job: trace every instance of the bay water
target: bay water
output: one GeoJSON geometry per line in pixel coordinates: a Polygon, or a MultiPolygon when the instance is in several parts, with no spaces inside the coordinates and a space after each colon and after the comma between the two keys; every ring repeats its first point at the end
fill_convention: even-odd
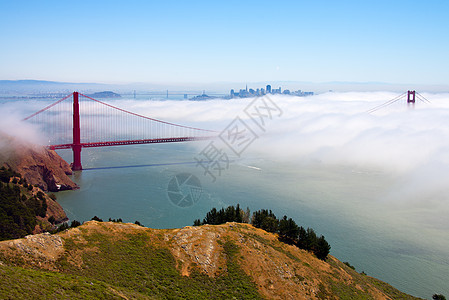
{"type": "MultiPolygon", "coordinates": [[[[261,156],[247,156],[242,159],[236,159],[213,181],[195,161],[194,157],[198,156],[198,148],[186,143],[110,147],[106,148],[82,149],[84,171],[76,172],[71,177],[80,186],[80,190],[59,192],[57,198],[71,220],[87,221],[96,215],[104,220],[121,218],[126,222],[139,222],[150,228],[176,228],[191,225],[195,219],[202,219],[212,207],[220,208],[239,203],[242,208],[248,207],[253,211],[264,208],[271,209],[279,218],[285,215],[293,218],[301,226],[314,228],[318,234],[323,234],[332,246],[331,253],[342,261],[348,261],[359,271],[383,280],[410,294],[427,298],[437,292],[448,294],[449,266],[447,252],[449,242],[445,237],[449,231],[425,229],[420,221],[416,219],[417,212],[393,205],[382,200],[388,190],[400,179],[378,170],[360,169],[351,169],[346,166],[324,165],[319,162],[296,164],[281,163],[261,156]],[[176,175],[185,173],[195,175],[201,183],[202,193],[195,203],[182,207],[171,201],[169,194],[169,183],[176,175]]],[[[72,154],[70,150],[59,150],[60,155],[70,162],[72,154]]]]}
{"type": "MultiPolygon", "coordinates": [[[[332,247],[331,254],[343,261],[347,261],[359,271],[380,279],[407,293],[429,299],[435,293],[449,294],[449,240],[447,172],[440,167],[447,162],[446,155],[448,130],[446,96],[442,96],[441,109],[422,113],[416,112],[412,119],[404,114],[392,115],[387,119],[366,117],[360,118],[356,114],[345,116],[346,107],[357,106],[365,107],[364,102],[345,102],[338,99],[352,96],[338,94],[324,106],[319,97],[302,102],[296,112],[297,100],[292,98],[289,109],[284,109],[284,120],[304,119],[306,123],[297,124],[304,132],[279,141],[282,151],[297,150],[318,143],[318,154],[327,147],[333,152],[341,148],[328,143],[335,142],[332,138],[342,130],[367,127],[367,131],[359,133],[361,137],[375,138],[373,142],[358,139],[355,133],[350,148],[345,148],[342,152],[354,150],[352,156],[383,144],[399,150],[387,157],[377,150],[374,158],[382,160],[379,165],[392,162],[392,158],[403,158],[406,166],[411,160],[420,161],[424,156],[407,156],[421,152],[409,145],[408,132],[415,142],[428,139],[427,145],[438,145],[437,158],[426,165],[430,168],[409,176],[368,165],[348,164],[342,160],[322,161],[322,156],[289,161],[259,152],[245,152],[242,157],[232,157],[231,162],[214,181],[194,159],[209,142],[198,142],[120,146],[100,148],[83,148],[82,153],[84,171],[76,172],[70,177],[80,186],[79,190],[58,192],[57,199],[71,220],[87,221],[96,215],[104,220],[121,218],[125,222],[139,222],[148,227],[157,228],[177,228],[193,224],[194,219],[202,219],[210,209],[239,204],[243,209],[250,208],[252,212],[263,208],[273,210],[279,219],[285,215],[294,219],[301,226],[314,228],[317,233],[323,235],[332,247]],[[201,187],[195,181],[195,196],[192,202],[182,205],[173,200],[173,180],[185,178],[186,174],[196,176],[201,187]],[[387,138],[391,135],[400,137],[404,150],[387,138]],[[378,131],[380,121],[384,126],[385,139],[376,139],[378,131]],[[439,132],[441,138],[427,139],[434,134],[439,132]],[[295,138],[299,146],[288,148],[295,138]],[[415,185],[420,185],[420,193],[415,193],[415,185]],[[421,133],[414,127],[420,121],[421,133]],[[405,133],[397,134],[397,128],[402,128],[405,133]],[[343,124],[333,131],[336,123],[343,124]],[[332,135],[322,135],[326,130],[332,135]]],[[[18,134],[28,133],[29,129],[18,131],[20,124],[11,119],[17,110],[20,119],[50,104],[55,99],[30,100],[2,99],[0,103],[6,124],[18,134]]],[[[180,101],[179,116],[169,120],[180,124],[192,116],[184,112],[189,109],[212,113],[213,117],[204,114],[198,126],[209,129],[208,120],[216,121],[223,113],[222,101],[214,104],[180,101]]],[[[155,114],[163,119],[174,114],[173,103],[151,102],[149,115],[155,114]]],[[[219,122],[222,129],[244,106],[226,101],[226,107],[237,107],[219,122]]],[[[143,102],[124,99],[117,106],[129,104],[132,111],[143,108],[143,102]]],[[[68,163],[72,162],[72,150],[57,150],[68,163]]],[[[190,192],[188,186],[178,190],[182,195],[190,192]]],[[[364,93],[353,98],[370,96],[364,93]]],[[[424,153],[426,143],[421,143],[424,153]]]]}

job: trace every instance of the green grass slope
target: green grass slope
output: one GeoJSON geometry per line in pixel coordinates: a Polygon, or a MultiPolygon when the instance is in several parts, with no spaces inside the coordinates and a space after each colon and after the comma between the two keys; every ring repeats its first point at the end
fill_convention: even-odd
{"type": "Polygon", "coordinates": [[[202,299],[413,299],[417,299],[371,277],[360,274],[333,257],[329,257],[327,261],[322,261],[305,251],[278,241],[276,236],[246,224],[211,225],[168,230],[158,230],[141,227],[133,224],[89,222],[81,226],[49,237],[59,237],[63,242],[63,248],[52,252],[51,246],[46,245],[44,237],[32,247],[30,238],[13,243],[9,241],[0,242],[0,299],[202,299]]]}

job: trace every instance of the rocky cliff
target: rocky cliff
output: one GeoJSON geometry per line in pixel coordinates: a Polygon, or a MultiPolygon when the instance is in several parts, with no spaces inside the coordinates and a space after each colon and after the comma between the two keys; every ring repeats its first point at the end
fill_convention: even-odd
{"type": "Polygon", "coordinates": [[[7,134],[0,132],[0,166],[5,166],[19,172],[30,184],[39,186],[44,191],[54,191],[75,189],[79,187],[68,177],[72,172],[68,163],[63,160],[55,151],[49,150],[42,146],[37,146],[7,135],[7,134]]]}

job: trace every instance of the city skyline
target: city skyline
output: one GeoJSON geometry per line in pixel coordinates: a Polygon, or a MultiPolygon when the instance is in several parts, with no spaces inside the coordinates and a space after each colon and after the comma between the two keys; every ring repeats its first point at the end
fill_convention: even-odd
{"type": "Polygon", "coordinates": [[[388,84],[432,84],[449,86],[449,41],[445,37],[449,22],[446,16],[449,6],[446,1],[377,1],[373,3],[354,1],[336,2],[332,1],[310,2],[284,1],[275,4],[267,1],[254,1],[217,3],[204,1],[174,2],[167,3],[161,2],[131,1],[124,4],[118,1],[78,1],[74,3],[55,1],[37,2],[36,1],[1,1],[0,35],[4,46],[0,50],[0,80],[30,79],[75,82],[182,84],[202,83],[300,81],[313,82],[384,82],[388,84]]]}
{"type": "Polygon", "coordinates": [[[230,90],[229,98],[243,98],[263,96],[269,94],[279,94],[299,96],[303,97],[304,96],[310,96],[314,95],[314,92],[306,92],[301,90],[297,90],[292,92],[288,89],[281,90],[283,89],[280,85],[277,89],[272,88],[271,84],[267,84],[266,87],[258,88],[255,89],[251,88],[248,89],[248,85],[247,83],[245,89],[241,89],[237,92],[233,89],[230,90]]]}

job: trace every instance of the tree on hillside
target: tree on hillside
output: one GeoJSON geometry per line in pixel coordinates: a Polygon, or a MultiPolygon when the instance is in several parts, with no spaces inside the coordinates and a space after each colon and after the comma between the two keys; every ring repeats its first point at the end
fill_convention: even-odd
{"type": "Polygon", "coordinates": [[[307,250],[307,231],[303,228],[305,227],[300,226],[298,232],[298,236],[296,244],[299,248],[307,250]]]}
{"type": "Polygon", "coordinates": [[[194,220],[194,226],[198,226],[206,224],[215,225],[223,224],[227,222],[235,222],[242,223],[244,214],[243,210],[240,207],[238,203],[236,207],[232,206],[228,206],[226,209],[221,207],[220,211],[213,207],[206,215],[202,222],[198,219],[194,220]]]}
{"type": "Polygon", "coordinates": [[[208,224],[215,225],[220,224],[220,217],[218,213],[216,208],[212,208],[206,215],[205,219],[203,220],[203,224],[208,224]]]}
{"type": "Polygon", "coordinates": [[[10,179],[10,176],[5,172],[0,172],[0,182],[9,183],[10,179]]]}
{"type": "Polygon", "coordinates": [[[268,232],[270,232],[274,233],[278,232],[279,221],[271,210],[270,210],[263,209],[258,211],[254,212],[253,216],[252,221],[253,226],[260,228],[268,232]]]}
{"type": "Polygon", "coordinates": [[[228,206],[224,211],[224,220],[226,220],[226,222],[230,221],[239,222],[239,223],[241,222],[241,218],[240,211],[237,212],[238,209],[239,211],[239,206],[238,204],[236,209],[234,206],[228,206]]]}
{"type": "MultiPolygon", "coordinates": [[[[325,260],[329,253],[331,247],[322,235],[318,238],[314,230],[311,228],[304,229],[304,227],[298,226],[294,220],[285,216],[280,220],[276,218],[275,214],[270,210],[263,209],[254,212],[252,218],[252,225],[257,228],[260,228],[268,232],[279,234],[279,240],[283,242],[296,245],[297,247],[308,251],[312,251],[319,259],[325,260]]],[[[206,215],[202,222],[198,219],[194,220],[194,226],[198,226],[206,224],[216,225],[228,222],[243,222],[245,218],[245,215],[249,215],[249,208],[245,214],[237,203],[237,207],[231,206],[217,210],[216,208],[212,208],[206,215]]]]}
{"type": "Polygon", "coordinates": [[[10,182],[10,178],[15,177],[17,177],[21,178],[21,174],[18,173],[14,171],[10,168],[6,169],[3,165],[1,168],[0,166],[0,181],[5,183],[9,183],[10,182]]]}
{"type": "Polygon", "coordinates": [[[292,218],[287,219],[287,216],[284,216],[279,222],[279,235],[285,240],[290,243],[292,243],[297,240],[299,233],[299,227],[296,223],[292,218]]]}
{"type": "Polygon", "coordinates": [[[251,216],[249,206],[248,208],[247,206],[246,211],[241,210],[242,218],[242,222],[245,223],[250,223],[250,218],[251,216]]]}
{"type": "Polygon", "coordinates": [[[437,300],[446,300],[446,297],[444,295],[440,294],[434,294],[432,297],[432,299],[437,300]]]}
{"type": "MultiPolygon", "coordinates": [[[[0,240],[19,238],[23,237],[28,234],[32,233],[37,223],[36,216],[46,217],[47,206],[46,199],[43,193],[38,193],[37,195],[29,197],[22,193],[21,189],[18,184],[0,182],[0,240]]],[[[7,173],[8,176],[20,177],[14,171],[3,169],[0,172],[7,173]]]]}
{"type": "Polygon", "coordinates": [[[312,228],[307,228],[306,235],[306,250],[311,250],[313,251],[315,249],[317,241],[317,236],[315,232],[312,228]]]}
{"type": "Polygon", "coordinates": [[[315,248],[313,251],[313,252],[317,257],[317,258],[325,261],[330,251],[331,247],[322,235],[317,239],[316,243],[315,248]]]}
{"type": "Polygon", "coordinates": [[[70,227],[73,228],[77,227],[81,225],[81,222],[77,221],[78,220],[73,220],[71,223],[70,227]]]}

